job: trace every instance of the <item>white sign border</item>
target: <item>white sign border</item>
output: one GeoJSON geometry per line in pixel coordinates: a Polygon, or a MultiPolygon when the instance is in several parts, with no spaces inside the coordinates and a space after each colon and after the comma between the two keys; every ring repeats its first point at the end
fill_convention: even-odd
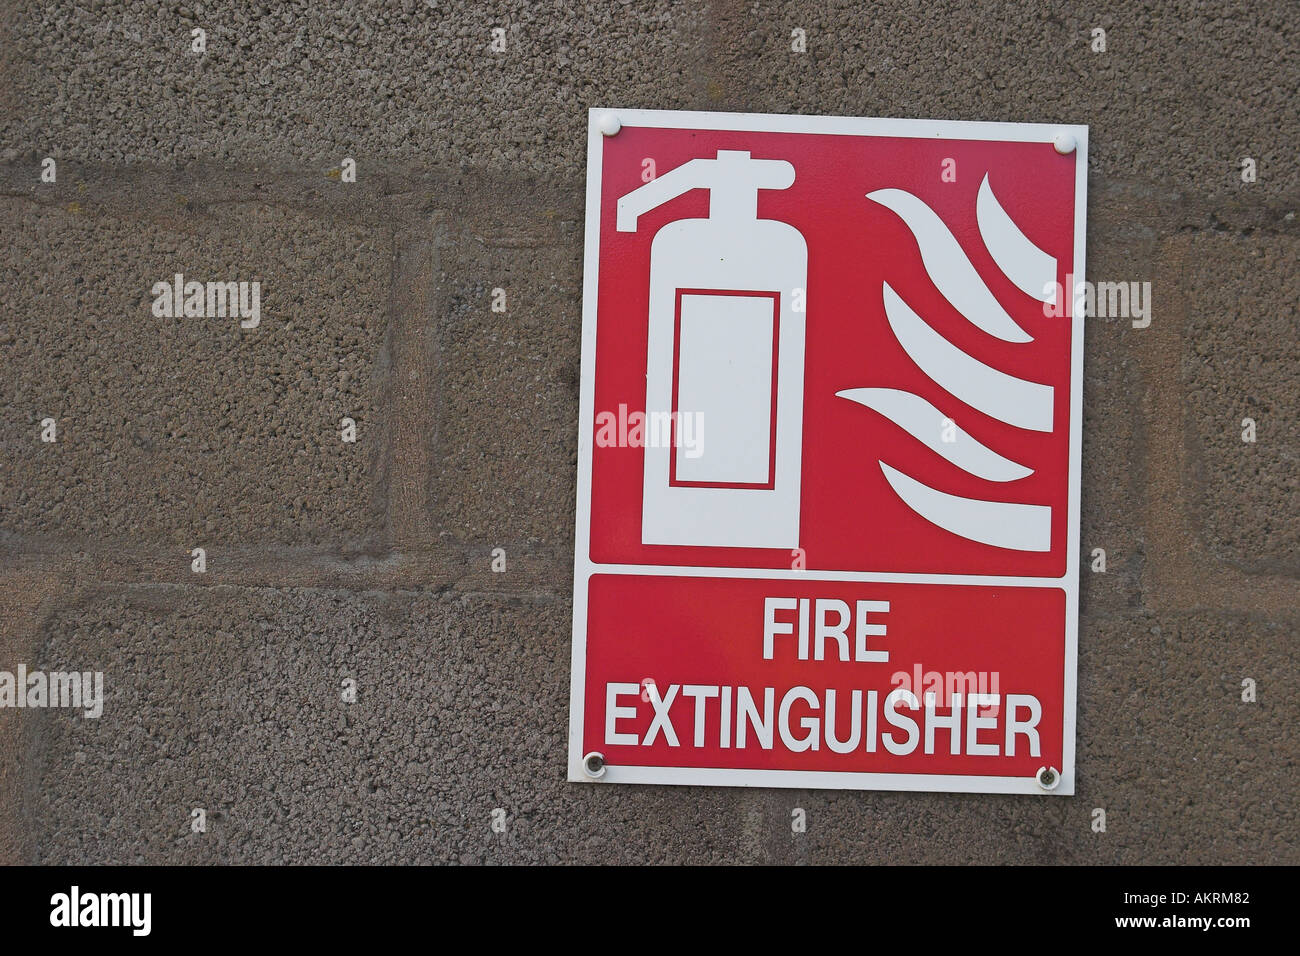
{"type": "Polygon", "coordinates": [[[844,789],[895,791],[1073,795],[1075,787],[1079,573],[1079,510],[1081,473],[1084,301],[1080,284],[1085,276],[1088,126],[1084,125],[1015,123],[595,108],[588,113],[587,174],[582,324],[568,766],[568,782],[844,789]],[[1072,312],[1067,567],[1061,578],[925,574],[901,574],[742,568],[688,568],[660,565],[603,565],[590,561],[590,523],[595,367],[603,139],[599,121],[610,114],[626,127],[748,131],[1051,143],[1064,133],[1075,139],[1075,194],[1073,268],[1068,271],[1076,285],[1072,312]],[[582,769],[588,583],[595,573],[756,578],[934,583],[957,585],[1060,587],[1066,594],[1065,667],[1062,763],[1059,785],[1048,792],[1032,777],[891,773],[606,765],[603,776],[595,780],[582,769]]]}

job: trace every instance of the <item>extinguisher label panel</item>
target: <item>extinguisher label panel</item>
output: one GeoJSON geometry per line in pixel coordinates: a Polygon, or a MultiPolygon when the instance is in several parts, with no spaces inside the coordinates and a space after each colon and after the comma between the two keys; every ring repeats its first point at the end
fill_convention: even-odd
{"type": "Polygon", "coordinates": [[[589,124],[569,766],[572,781],[873,788],[1069,795],[1074,787],[1087,127],[1075,126],[593,109],[589,124]]]}
{"type": "Polygon", "coordinates": [[[771,489],[774,483],[779,341],[779,294],[681,290],[678,295],[675,347],[673,426],[675,430],[670,484],[680,486],[771,489]]]}

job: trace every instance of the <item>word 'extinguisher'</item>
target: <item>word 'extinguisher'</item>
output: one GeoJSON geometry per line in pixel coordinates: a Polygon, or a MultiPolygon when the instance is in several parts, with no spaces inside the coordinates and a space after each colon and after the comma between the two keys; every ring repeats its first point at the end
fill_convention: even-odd
{"type": "Polygon", "coordinates": [[[690,190],[710,190],[709,218],[668,221],[654,236],[650,257],[646,423],[642,540],[644,544],[774,548],[797,548],[799,532],[807,251],[804,235],[787,223],[757,217],[758,190],[790,188],[796,176],[791,162],[752,158],[749,151],[718,150],[716,159],[693,159],[623,196],[617,203],[617,230],[632,233],[640,216],[690,190]]]}

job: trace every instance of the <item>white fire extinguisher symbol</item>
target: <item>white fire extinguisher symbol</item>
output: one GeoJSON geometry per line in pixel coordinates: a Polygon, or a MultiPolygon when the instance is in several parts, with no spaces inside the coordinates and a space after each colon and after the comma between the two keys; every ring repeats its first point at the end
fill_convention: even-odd
{"type": "Polygon", "coordinates": [[[796,179],[793,165],[785,160],[752,158],[749,151],[719,150],[715,159],[693,159],[623,196],[618,202],[617,229],[634,232],[640,216],[694,188],[710,190],[709,218],[673,220],[660,227],[651,243],[642,540],[644,544],[779,548],[797,548],[799,539],[807,249],[803,235],[789,223],[757,218],[758,191],[788,189],[796,179]],[[680,439],[687,415],[695,439],[687,450],[680,439]]]}
{"type": "MultiPolygon", "coordinates": [[[[939,334],[885,282],[882,289],[884,313],[895,338],[918,368],[949,393],[985,415],[1015,427],[1040,432],[1053,431],[1053,387],[1010,376],[965,353],[939,334]]],[[[992,337],[1017,344],[1033,341],[998,302],[942,219],[923,200],[901,189],[881,189],[866,197],[898,214],[915,237],[926,272],[945,299],[970,322],[992,337]]],[[[961,537],[996,547],[1029,552],[1048,552],[1051,540],[1051,507],[1041,505],[961,497],[936,489],[882,461],[878,463],[889,485],[904,503],[927,521],[961,537]]],[[[878,412],[956,466],[977,477],[992,482],[1014,482],[1033,474],[1033,470],[1000,454],[975,439],[926,399],[907,391],[889,388],[850,388],[836,394],[878,412]]],[[[997,266],[1021,291],[1040,301],[1052,302],[1056,287],[1057,261],[1032,243],[1003,209],[993,193],[986,174],[978,194],[976,212],[980,236],[997,266]]]]}

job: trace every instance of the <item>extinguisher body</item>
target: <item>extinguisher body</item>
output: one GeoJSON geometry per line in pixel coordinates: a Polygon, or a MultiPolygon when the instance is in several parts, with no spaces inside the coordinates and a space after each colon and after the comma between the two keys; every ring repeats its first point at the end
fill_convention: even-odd
{"type": "Polygon", "coordinates": [[[807,247],[801,232],[781,221],[752,218],[742,225],[718,217],[670,221],[659,229],[651,246],[642,539],[644,544],[793,549],[799,545],[807,247]],[[671,421],[671,441],[650,441],[653,422],[671,421]]]}

